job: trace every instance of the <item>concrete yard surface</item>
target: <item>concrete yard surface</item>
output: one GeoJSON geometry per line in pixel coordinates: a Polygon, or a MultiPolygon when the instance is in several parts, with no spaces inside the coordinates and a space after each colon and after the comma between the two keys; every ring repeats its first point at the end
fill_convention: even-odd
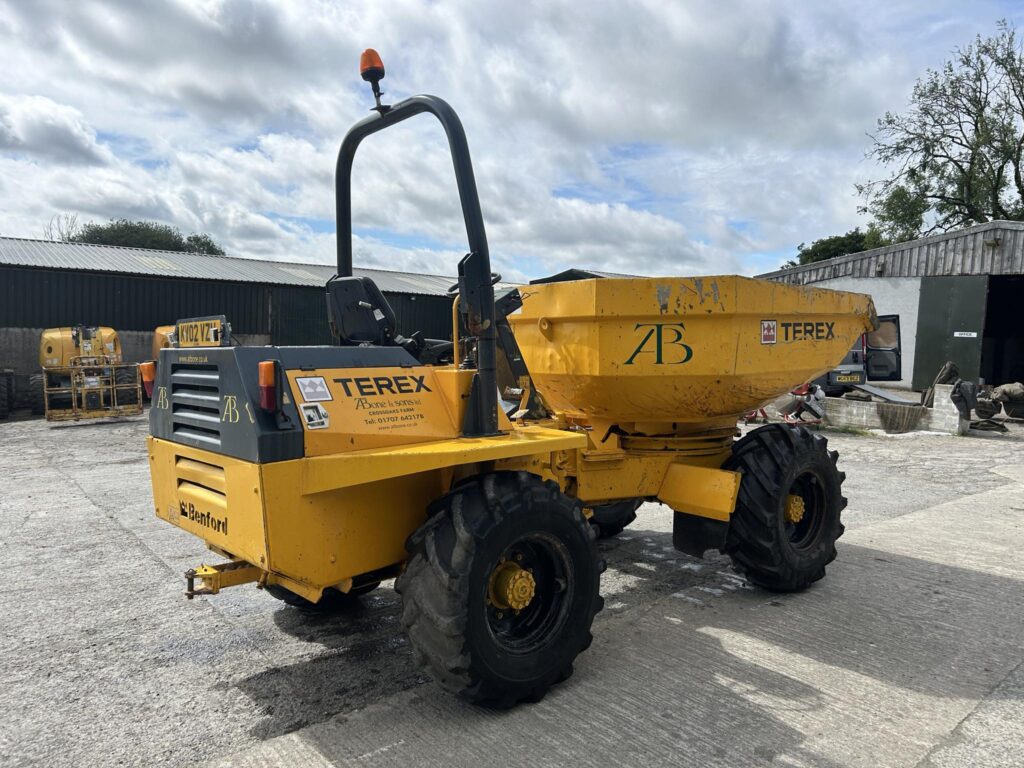
{"type": "Polygon", "coordinates": [[[123,422],[51,427],[39,420],[0,422],[0,553],[5,570],[0,595],[0,766],[285,766],[652,766],[1001,766],[1024,766],[1024,431],[1014,423],[1009,434],[961,437],[926,434],[887,436],[824,432],[847,473],[846,533],[826,579],[800,595],[771,594],[748,586],[719,554],[698,561],[672,549],[669,510],[649,503],[626,532],[599,545],[610,566],[601,583],[607,606],[594,623],[595,642],[577,661],[575,675],[538,703],[499,713],[472,707],[442,691],[415,667],[399,623],[399,600],[388,584],[333,616],[312,615],[288,607],[250,585],[187,602],[181,572],[212,557],[199,541],[155,518],[149,488],[144,418],[123,422]]]}

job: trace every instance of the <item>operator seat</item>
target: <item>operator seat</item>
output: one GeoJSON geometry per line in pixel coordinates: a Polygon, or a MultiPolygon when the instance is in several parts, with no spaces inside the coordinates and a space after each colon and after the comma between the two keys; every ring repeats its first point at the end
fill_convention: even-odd
{"type": "Polygon", "coordinates": [[[342,346],[368,345],[379,346],[395,346],[396,326],[395,313],[373,280],[368,277],[346,276],[334,276],[327,282],[327,308],[332,332],[342,346]]]}
{"type": "Polygon", "coordinates": [[[417,332],[406,338],[397,332],[397,323],[394,311],[383,294],[371,278],[355,276],[334,276],[327,282],[326,291],[328,315],[332,333],[341,346],[400,346],[424,364],[439,364],[446,353],[450,354],[453,345],[449,341],[425,339],[417,332]]]}

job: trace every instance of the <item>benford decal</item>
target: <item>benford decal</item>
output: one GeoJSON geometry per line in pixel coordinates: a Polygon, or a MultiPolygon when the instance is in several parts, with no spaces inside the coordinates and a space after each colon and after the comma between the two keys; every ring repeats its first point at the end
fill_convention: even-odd
{"type": "Polygon", "coordinates": [[[761,320],[761,344],[765,345],[772,344],[776,344],[777,340],[777,320],[761,320]]]}
{"type": "Polygon", "coordinates": [[[209,512],[203,512],[197,509],[191,502],[179,501],[179,512],[180,516],[212,530],[213,532],[227,535],[228,531],[228,519],[226,515],[222,518],[218,518],[209,512]]]}

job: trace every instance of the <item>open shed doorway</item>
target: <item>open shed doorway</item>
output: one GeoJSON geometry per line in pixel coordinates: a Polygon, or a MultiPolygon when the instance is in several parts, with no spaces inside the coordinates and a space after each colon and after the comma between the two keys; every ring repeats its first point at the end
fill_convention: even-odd
{"type": "Polygon", "coordinates": [[[989,279],[988,295],[982,348],[981,375],[986,383],[994,386],[1010,382],[1024,381],[1024,276],[991,275],[989,279]]]}

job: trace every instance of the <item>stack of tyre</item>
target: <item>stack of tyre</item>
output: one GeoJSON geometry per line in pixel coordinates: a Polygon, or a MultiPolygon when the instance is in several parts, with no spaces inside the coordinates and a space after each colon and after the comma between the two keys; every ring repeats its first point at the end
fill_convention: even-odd
{"type": "Polygon", "coordinates": [[[133,405],[137,403],[139,394],[136,388],[139,376],[139,369],[137,365],[130,366],[120,366],[115,369],[114,374],[116,389],[117,404],[120,406],[129,405],[133,405]]]}
{"type": "Polygon", "coordinates": [[[28,382],[29,392],[29,406],[33,415],[45,415],[45,404],[44,381],[42,373],[36,373],[29,376],[28,382]]]}
{"type": "Polygon", "coordinates": [[[0,371],[0,420],[5,419],[9,416],[10,411],[14,409],[14,399],[13,372],[7,371],[0,371]]]}

